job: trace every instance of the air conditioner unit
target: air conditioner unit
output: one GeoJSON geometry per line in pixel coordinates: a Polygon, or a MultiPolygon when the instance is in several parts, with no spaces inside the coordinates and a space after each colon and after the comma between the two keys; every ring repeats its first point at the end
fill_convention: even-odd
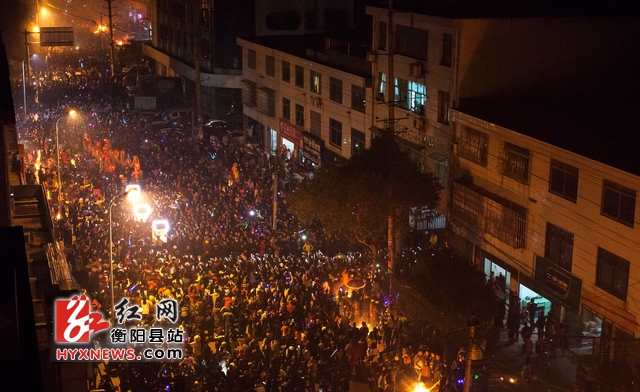
{"type": "Polygon", "coordinates": [[[415,63],[410,64],[410,76],[417,78],[420,77],[424,76],[425,72],[425,68],[423,63],[419,62],[415,63]]]}
{"type": "Polygon", "coordinates": [[[425,127],[425,119],[423,118],[414,118],[414,128],[419,129],[424,129],[425,127]]]}
{"type": "Polygon", "coordinates": [[[377,100],[383,102],[385,101],[385,96],[383,92],[379,92],[378,95],[377,100]]]}
{"type": "Polygon", "coordinates": [[[322,98],[318,97],[312,97],[311,100],[312,106],[319,108],[323,107],[322,106],[322,98]]]}

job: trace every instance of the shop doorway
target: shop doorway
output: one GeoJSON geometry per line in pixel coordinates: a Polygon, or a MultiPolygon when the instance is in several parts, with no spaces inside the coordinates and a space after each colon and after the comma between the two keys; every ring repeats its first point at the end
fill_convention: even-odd
{"type": "Polygon", "coordinates": [[[283,137],[282,139],[282,143],[285,147],[286,149],[290,151],[292,156],[294,155],[295,151],[295,147],[294,143],[288,140],[283,137]]]}
{"type": "Polygon", "coordinates": [[[550,301],[537,293],[526,286],[519,284],[520,309],[528,311],[528,313],[534,313],[529,315],[529,319],[534,322],[543,315],[548,315],[551,309],[551,301],[550,301]],[[535,309],[531,312],[532,307],[528,306],[533,298],[535,305],[535,309]]]}
{"type": "Polygon", "coordinates": [[[484,271],[488,284],[491,284],[496,292],[496,294],[500,299],[505,300],[507,295],[510,291],[511,285],[511,273],[489,259],[485,257],[484,260],[484,271]]]}
{"type": "Polygon", "coordinates": [[[277,151],[278,143],[277,144],[278,135],[276,130],[269,128],[268,127],[270,139],[269,140],[269,146],[268,144],[269,149],[275,153],[277,151]]]}

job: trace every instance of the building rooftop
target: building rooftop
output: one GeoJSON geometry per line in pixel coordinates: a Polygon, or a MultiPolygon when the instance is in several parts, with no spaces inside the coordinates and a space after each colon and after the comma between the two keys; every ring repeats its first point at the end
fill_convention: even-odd
{"type": "Polygon", "coordinates": [[[242,39],[289,54],[325,65],[350,73],[367,78],[371,78],[371,65],[366,59],[366,53],[370,48],[370,44],[364,34],[353,29],[336,32],[306,35],[279,36],[263,36],[246,38],[240,37],[242,39]]]}
{"type": "MultiPolygon", "coordinates": [[[[640,15],[640,5],[637,1],[627,0],[405,0],[394,3],[394,10],[401,12],[411,12],[452,19],[501,18],[591,16],[623,16],[640,15]]],[[[387,0],[373,0],[373,6],[387,8],[387,0]]]]}
{"type": "Polygon", "coordinates": [[[604,95],[593,92],[590,94],[577,94],[571,97],[555,98],[551,96],[541,97],[530,96],[526,97],[517,94],[461,100],[457,110],[472,116],[531,137],[636,175],[640,175],[640,140],[638,136],[640,129],[640,118],[635,114],[640,112],[640,100],[637,95],[617,95],[613,93],[604,95]]]}

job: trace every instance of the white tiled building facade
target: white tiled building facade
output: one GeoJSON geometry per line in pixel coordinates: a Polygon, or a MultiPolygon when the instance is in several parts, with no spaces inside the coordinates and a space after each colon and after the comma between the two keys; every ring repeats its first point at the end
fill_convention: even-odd
{"type": "Polygon", "coordinates": [[[246,40],[238,39],[238,43],[243,49],[243,110],[248,127],[259,134],[262,141],[267,148],[276,151],[284,146],[292,152],[297,159],[309,159],[314,165],[322,165],[324,160],[336,160],[347,159],[370,144],[372,117],[371,97],[372,91],[367,77],[348,72],[246,40]]]}
{"type": "MultiPolygon", "coordinates": [[[[479,267],[488,271],[496,265],[497,270],[507,272],[511,290],[522,289],[521,284],[561,306],[566,322],[586,323],[596,318],[602,323],[599,344],[609,347],[602,355],[612,360],[618,355],[630,362],[636,360],[636,347],[624,340],[639,336],[640,294],[639,280],[640,230],[636,212],[639,208],[636,194],[640,186],[640,177],[452,109],[452,122],[455,128],[454,182],[452,193],[451,228],[456,237],[469,243],[469,255],[479,267]],[[605,342],[604,329],[611,339],[605,342]]],[[[573,331],[574,336],[585,331],[573,331]]]]}

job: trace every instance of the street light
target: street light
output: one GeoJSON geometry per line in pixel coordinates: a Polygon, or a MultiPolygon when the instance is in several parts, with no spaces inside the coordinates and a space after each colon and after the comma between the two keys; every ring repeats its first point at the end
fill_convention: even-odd
{"type": "Polygon", "coordinates": [[[123,193],[115,198],[111,201],[108,208],[109,220],[109,250],[110,258],[109,256],[110,264],[110,291],[111,315],[110,320],[113,326],[114,322],[114,311],[115,307],[114,294],[114,284],[113,261],[113,246],[112,223],[112,207],[116,204],[118,200],[128,196],[128,200],[139,198],[139,186],[137,187],[131,187],[123,193]]]}
{"type": "MultiPolygon", "coordinates": [[[[57,197],[58,199],[57,219],[61,219],[62,215],[62,211],[61,204],[62,200],[61,195],[62,190],[61,173],[60,157],[59,142],[59,121],[66,116],[62,116],[58,118],[55,124],[56,140],[56,149],[57,171],[58,193],[57,197]]],[[[67,114],[71,117],[75,117],[76,111],[71,109],[67,114]]]]}

